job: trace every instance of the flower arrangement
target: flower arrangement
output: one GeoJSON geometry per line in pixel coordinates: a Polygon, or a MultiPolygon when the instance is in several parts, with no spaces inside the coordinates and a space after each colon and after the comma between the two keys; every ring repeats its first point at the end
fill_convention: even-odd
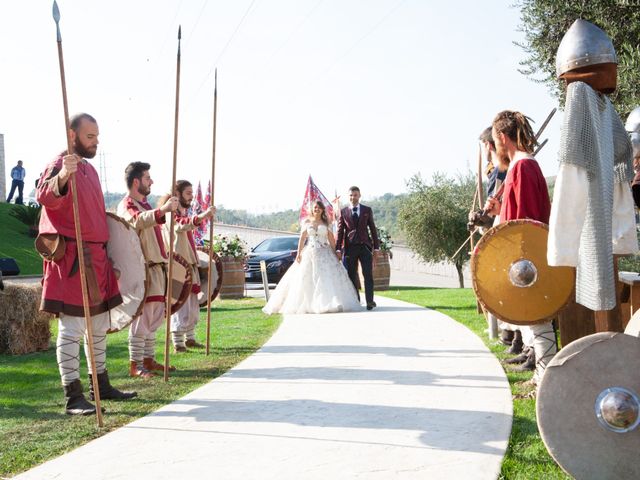
{"type": "Polygon", "coordinates": [[[223,235],[215,235],[213,239],[213,250],[221,257],[232,257],[236,259],[244,259],[248,253],[248,247],[245,241],[243,240],[237,235],[230,237],[223,235]]]}
{"type": "Polygon", "coordinates": [[[377,231],[380,244],[380,250],[384,252],[390,252],[393,246],[393,242],[390,235],[385,227],[378,227],[377,231]]]}

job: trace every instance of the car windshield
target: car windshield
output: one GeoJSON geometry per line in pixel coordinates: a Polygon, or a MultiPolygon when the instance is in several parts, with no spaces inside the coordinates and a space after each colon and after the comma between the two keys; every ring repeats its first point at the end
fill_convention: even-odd
{"type": "Polygon", "coordinates": [[[261,243],[256,247],[255,246],[254,252],[273,252],[288,251],[297,250],[298,242],[298,238],[294,237],[284,238],[276,238],[278,237],[266,240],[261,243]]]}

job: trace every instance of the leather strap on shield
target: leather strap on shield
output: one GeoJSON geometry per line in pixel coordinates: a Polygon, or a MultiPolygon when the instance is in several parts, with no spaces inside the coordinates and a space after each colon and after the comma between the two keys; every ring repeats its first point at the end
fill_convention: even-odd
{"type": "Polygon", "coordinates": [[[547,264],[546,256],[547,250],[548,226],[540,222],[524,219],[508,221],[490,229],[479,241],[471,260],[473,287],[479,301],[486,310],[505,322],[520,325],[530,325],[544,322],[554,318],[570,299],[574,288],[575,278],[575,270],[571,267],[552,267],[547,264]]]}

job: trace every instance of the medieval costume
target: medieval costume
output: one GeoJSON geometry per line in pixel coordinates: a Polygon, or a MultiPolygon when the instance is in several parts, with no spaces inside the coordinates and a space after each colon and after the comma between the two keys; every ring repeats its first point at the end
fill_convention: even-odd
{"type": "MultiPolygon", "coordinates": [[[[186,301],[178,311],[171,316],[171,331],[174,348],[177,352],[186,351],[186,347],[204,347],[198,343],[195,338],[195,328],[199,319],[200,309],[198,295],[201,291],[200,280],[198,268],[199,263],[194,236],[194,231],[201,223],[197,215],[189,216],[186,210],[183,214],[179,208],[176,212],[174,246],[175,252],[184,258],[190,266],[192,271],[192,289],[186,301]]],[[[165,235],[168,240],[168,235],[165,228],[165,235]]]]}
{"type": "Polygon", "coordinates": [[[155,361],[156,330],[162,325],[165,314],[166,286],[166,274],[168,263],[168,257],[162,236],[161,226],[165,221],[165,214],[159,209],[153,209],[145,199],[140,201],[126,195],[118,205],[117,213],[134,227],[138,233],[148,270],[148,279],[147,294],[142,314],[132,322],[129,333],[130,375],[147,378],[153,375],[152,371],[164,371],[164,366],[155,361]]]}
{"type": "Polygon", "coordinates": [[[632,147],[621,121],[606,94],[615,91],[617,58],[610,39],[601,29],[583,20],[576,20],[564,37],[559,47],[556,62],[558,76],[568,83],[560,149],[560,166],[556,182],[550,222],[547,257],[550,266],[576,266],[576,302],[594,311],[611,310],[616,304],[613,254],[632,254],[638,251],[633,204],[629,183],[632,179],[632,147]]]}
{"type": "MultiPolygon", "coordinates": [[[[53,240],[65,252],[45,260],[43,266],[43,288],[41,310],[51,313],[59,317],[59,327],[56,345],[56,355],[66,399],[66,413],[71,414],[95,414],[95,407],[84,398],[80,381],[79,364],[79,339],[85,335],[85,356],[89,359],[76,238],[72,194],[68,183],[60,190],[58,182],[58,174],[62,167],[64,152],[48,165],[40,180],[37,191],[37,200],[42,206],[39,227],[40,236],[39,241],[53,240]]],[[[107,256],[106,243],[109,239],[104,200],[98,175],[93,166],[83,159],[73,179],[73,185],[78,195],[78,212],[82,235],[88,296],[92,325],[96,372],[102,399],[127,399],[136,396],[135,392],[120,392],[110,385],[106,368],[106,333],[110,326],[108,310],[122,303],[114,271],[107,256]]],[[[89,361],[89,376],[93,375],[89,361]]]]}
{"type": "MultiPolygon", "coordinates": [[[[517,152],[511,161],[504,184],[504,190],[500,213],[500,222],[519,219],[531,219],[544,223],[548,223],[551,208],[546,181],[536,160],[529,154],[522,152],[517,152]]],[[[557,345],[555,333],[551,322],[547,322],[528,326],[521,327],[523,345],[532,346],[535,354],[535,369],[534,382],[539,383],[547,364],[553,357],[557,351],[557,345]]]]}

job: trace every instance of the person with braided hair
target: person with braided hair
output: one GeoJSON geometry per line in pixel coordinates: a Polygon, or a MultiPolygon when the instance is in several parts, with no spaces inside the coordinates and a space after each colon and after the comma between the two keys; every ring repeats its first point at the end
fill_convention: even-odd
{"type": "MultiPolygon", "coordinates": [[[[533,156],[537,141],[527,117],[519,112],[506,110],[497,114],[492,125],[492,134],[500,167],[507,170],[502,199],[495,197],[488,199],[484,209],[489,213],[500,216],[500,222],[521,219],[529,219],[548,224],[551,208],[547,185],[539,165],[533,156]]],[[[539,384],[546,367],[557,351],[557,344],[555,332],[551,322],[548,322],[521,328],[524,344],[532,342],[535,354],[536,366],[533,383],[539,384]]]]}

